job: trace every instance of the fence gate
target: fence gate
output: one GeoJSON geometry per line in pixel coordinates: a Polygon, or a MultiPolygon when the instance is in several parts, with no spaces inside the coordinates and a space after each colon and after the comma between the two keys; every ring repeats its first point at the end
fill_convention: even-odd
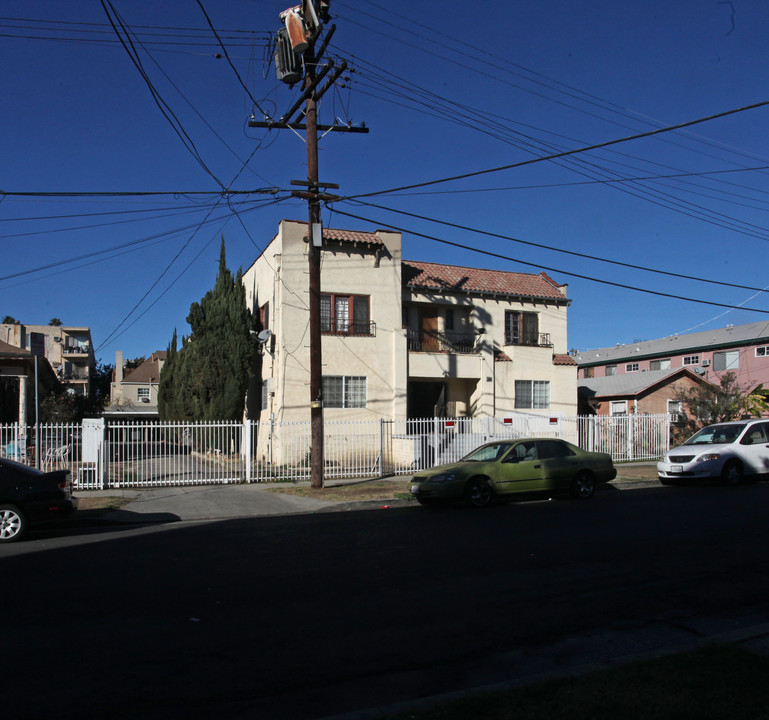
{"type": "Polygon", "coordinates": [[[104,477],[106,464],[105,459],[105,421],[102,417],[97,419],[83,419],[82,424],[82,437],[81,456],[82,464],[78,470],[78,475],[75,486],[83,488],[96,488],[101,489],[105,488],[104,477]]]}

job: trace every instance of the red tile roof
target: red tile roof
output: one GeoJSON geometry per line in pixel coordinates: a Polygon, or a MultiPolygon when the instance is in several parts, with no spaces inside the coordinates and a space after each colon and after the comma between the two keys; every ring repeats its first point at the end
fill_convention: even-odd
{"type": "Polygon", "coordinates": [[[567,354],[554,354],[553,359],[553,365],[570,366],[577,366],[578,364],[574,358],[567,354]]]}
{"type": "Polygon", "coordinates": [[[402,275],[404,285],[413,288],[440,290],[448,292],[468,292],[556,300],[568,302],[555,283],[544,272],[539,274],[530,274],[447,265],[426,262],[402,261],[402,275]]]}
{"type": "Polygon", "coordinates": [[[383,245],[383,242],[376,232],[375,233],[328,228],[323,228],[323,239],[346,243],[358,243],[378,245],[383,245]]]}

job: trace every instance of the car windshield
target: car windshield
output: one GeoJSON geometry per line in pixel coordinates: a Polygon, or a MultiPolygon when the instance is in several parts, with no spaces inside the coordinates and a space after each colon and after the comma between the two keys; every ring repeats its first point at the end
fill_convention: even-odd
{"type": "Polygon", "coordinates": [[[746,423],[738,423],[736,424],[724,424],[707,426],[699,431],[683,444],[687,445],[712,444],[726,444],[734,442],[746,427],[746,423]]]}
{"type": "Polygon", "coordinates": [[[503,456],[510,446],[509,443],[496,443],[482,446],[462,458],[461,462],[487,462],[497,460],[503,456]]]}

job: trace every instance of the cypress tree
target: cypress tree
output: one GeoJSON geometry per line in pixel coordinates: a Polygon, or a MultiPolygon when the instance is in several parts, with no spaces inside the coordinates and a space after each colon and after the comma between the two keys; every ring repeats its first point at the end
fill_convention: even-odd
{"type": "Polygon", "coordinates": [[[160,395],[164,396],[163,407],[164,419],[188,420],[240,420],[244,412],[246,391],[257,357],[257,344],[249,332],[255,327],[255,321],[247,306],[241,270],[234,276],[226,266],[225,243],[222,237],[218,275],[214,288],[206,293],[199,303],[192,303],[187,320],[192,330],[191,337],[183,338],[181,350],[175,351],[176,333],[169,349],[169,356],[173,352],[170,368],[168,355],[161,374],[160,395]],[[169,367],[169,378],[164,386],[163,377],[169,367]]]}
{"type": "Polygon", "coordinates": [[[165,361],[161,369],[158,393],[158,412],[160,419],[165,421],[178,419],[174,392],[176,377],[177,353],[177,332],[175,328],[171,341],[168,346],[165,361]]]}

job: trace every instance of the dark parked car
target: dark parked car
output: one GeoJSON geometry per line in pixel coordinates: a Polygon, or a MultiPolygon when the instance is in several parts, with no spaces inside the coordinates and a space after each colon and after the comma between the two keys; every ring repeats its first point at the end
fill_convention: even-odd
{"type": "Polygon", "coordinates": [[[69,470],[57,470],[49,472],[43,472],[5,458],[0,458],[0,543],[12,542],[22,538],[31,525],[66,518],[77,509],[77,499],[72,496],[72,488],[69,470]]]}
{"type": "Polygon", "coordinates": [[[592,496],[597,484],[613,480],[617,476],[610,454],[586,451],[561,439],[543,438],[527,438],[486,443],[455,463],[436,467],[416,474],[411,483],[411,493],[423,506],[441,501],[464,500],[477,507],[482,507],[497,497],[568,493],[577,498],[586,499],[592,496]]]}

